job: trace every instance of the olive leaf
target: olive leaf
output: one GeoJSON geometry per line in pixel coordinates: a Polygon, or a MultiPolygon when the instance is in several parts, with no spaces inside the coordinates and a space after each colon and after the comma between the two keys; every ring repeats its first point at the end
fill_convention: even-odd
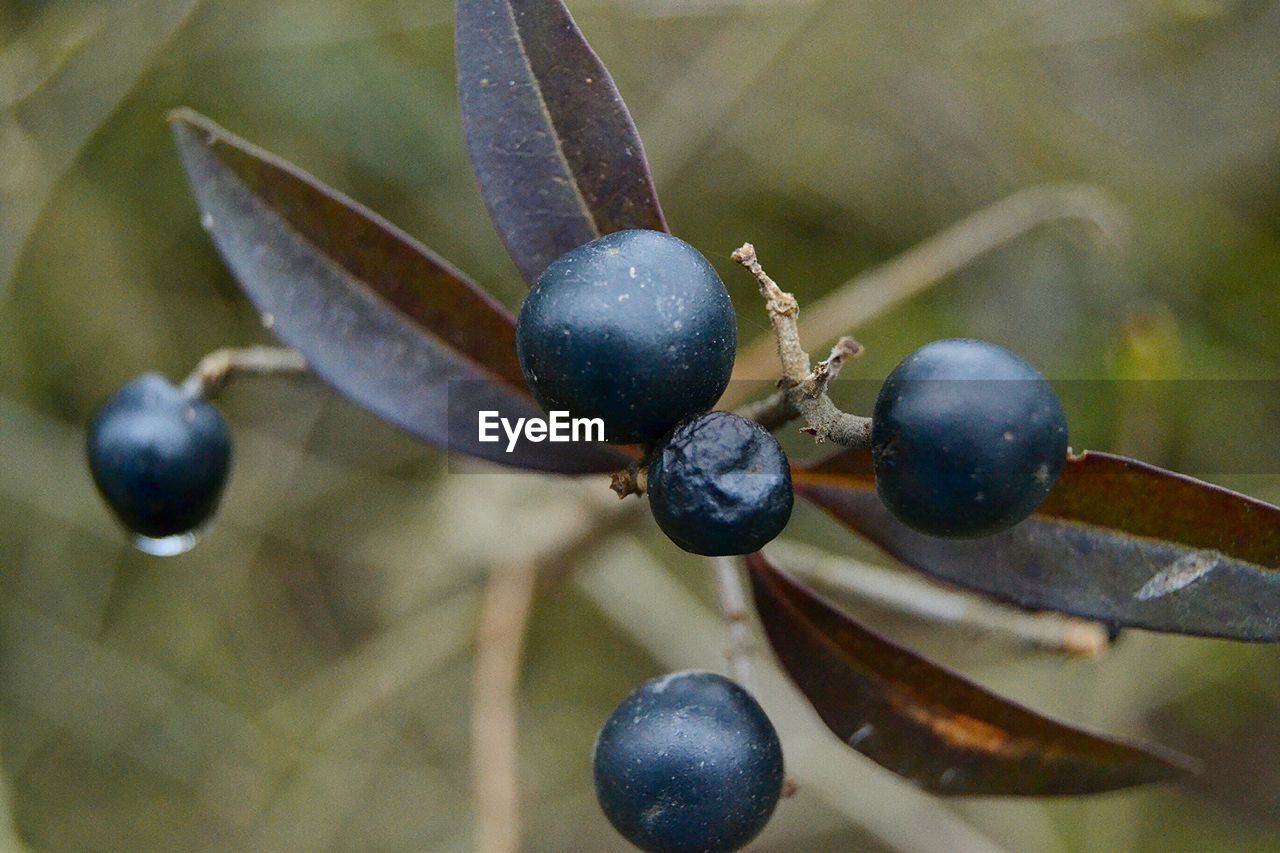
{"type": "Polygon", "coordinates": [[[456,22],[456,55],[460,101],[467,146],[484,197],[497,229],[523,277],[532,285],[549,263],[571,249],[607,233],[632,228],[667,230],[637,130],[610,76],[560,0],[458,0],[456,22]]]}
{"type": "Polygon", "coordinates": [[[886,768],[932,792],[950,795],[1006,795],[1035,796],[1095,793],[1175,778],[1195,769],[1195,761],[1160,747],[1136,744],[1089,733],[1052,720],[994,694],[952,672],[886,640],[827,603],[771,563],[763,553],[746,557],[761,623],[780,663],[828,726],[845,743],[886,768]]]}
{"type": "Polygon", "coordinates": [[[509,312],[468,279],[399,229],[288,163],[236,137],[195,112],[180,110],[171,115],[171,126],[206,227],[232,273],[278,337],[303,353],[314,372],[341,394],[386,421],[435,446],[509,465],[565,473],[609,471],[624,467],[629,458],[612,449],[568,443],[520,443],[508,454],[506,441],[478,442],[478,411],[493,410],[508,418],[540,416],[540,410],[523,386],[514,343],[514,322],[509,312]]]}
{"type": "Polygon", "coordinates": [[[985,593],[1027,608],[1058,611],[1121,626],[1259,642],[1280,641],[1280,508],[1201,481],[1120,456],[1094,452],[1070,456],[1050,497],[1033,516],[1008,531],[977,540],[942,539],[919,533],[898,522],[878,499],[867,451],[844,451],[818,463],[793,470],[797,492],[899,560],[941,580],[985,593]]]}

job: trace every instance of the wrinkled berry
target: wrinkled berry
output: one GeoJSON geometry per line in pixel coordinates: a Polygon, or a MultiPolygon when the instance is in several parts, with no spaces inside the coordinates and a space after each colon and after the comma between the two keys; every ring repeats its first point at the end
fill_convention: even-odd
{"type": "Polygon", "coordinates": [[[691,418],[677,427],[655,451],[649,467],[647,485],[651,509],[660,528],[680,547],[695,554],[718,556],[753,553],[777,536],[789,521],[794,499],[788,462],[776,439],[760,424],[731,413],[713,412],[691,418]]]}

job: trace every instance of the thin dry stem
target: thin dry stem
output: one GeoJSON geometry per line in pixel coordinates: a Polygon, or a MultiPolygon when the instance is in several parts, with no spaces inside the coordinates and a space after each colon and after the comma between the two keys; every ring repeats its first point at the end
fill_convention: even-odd
{"type": "Polygon", "coordinates": [[[520,562],[490,573],[481,607],[472,685],[471,752],[473,764],[473,795],[476,819],[475,849],[489,853],[514,853],[520,849],[521,823],[519,795],[517,707],[520,669],[528,623],[534,598],[536,571],[532,563],[520,562]]]}
{"type": "Polygon", "coordinates": [[[244,375],[294,375],[309,372],[309,367],[302,355],[295,350],[276,347],[254,346],[245,348],[226,348],[215,351],[205,356],[183,383],[183,389],[189,396],[208,399],[214,397],[234,379],[244,375]]]}
{"type": "Polygon", "coordinates": [[[818,363],[811,376],[804,384],[805,394],[812,399],[826,393],[829,383],[837,378],[847,360],[860,356],[864,351],[863,347],[851,337],[842,337],[832,349],[828,359],[818,363]]]}
{"type": "Polygon", "coordinates": [[[583,556],[602,546],[645,516],[642,503],[595,503],[583,512],[581,525],[552,548],[490,574],[481,606],[475,656],[472,692],[472,726],[473,794],[476,818],[476,850],[512,853],[520,848],[521,828],[519,801],[518,721],[517,706],[520,666],[536,589],[553,585],[567,575],[583,556]]]}
{"type": "MultiPolygon", "coordinates": [[[[738,561],[730,557],[711,557],[711,561],[716,583],[717,599],[725,625],[726,643],[724,652],[733,680],[753,695],[758,691],[753,662],[756,649],[750,628],[751,617],[746,592],[738,566],[738,561]]],[[[781,796],[785,798],[793,797],[798,791],[798,783],[789,773],[784,779],[781,796]]]]}
{"type": "MultiPolygon", "coordinates": [[[[1103,190],[1088,184],[1048,184],[1020,190],[966,217],[879,266],[858,274],[807,308],[803,331],[807,340],[823,342],[861,326],[943,280],[984,255],[1049,222],[1077,219],[1093,225],[1106,246],[1121,246],[1128,240],[1129,222],[1125,211],[1103,190]]],[[[771,373],[774,343],[763,339],[739,353],[734,372],[736,379],[760,378],[771,373]]],[[[739,395],[751,383],[739,382],[733,384],[723,404],[732,406],[741,401],[739,395]]]]}
{"type": "Polygon", "coordinates": [[[711,561],[716,584],[718,602],[725,622],[726,641],[725,654],[733,679],[749,692],[755,693],[756,688],[752,659],[755,650],[749,625],[750,617],[745,591],[736,561],[729,557],[711,557],[711,561]]]}
{"type": "Polygon", "coordinates": [[[773,327],[778,359],[783,373],[779,393],[748,412],[770,429],[788,422],[787,415],[794,411],[809,425],[803,430],[813,436],[818,443],[829,442],[850,448],[867,447],[870,439],[870,419],[839,410],[826,394],[827,385],[847,359],[860,354],[862,347],[850,338],[843,339],[816,371],[811,369],[810,360],[800,341],[797,324],[799,309],[794,296],[781,290],[762,268],[753,245],[747,242],[731,256],[756,278],[773,327]]]}
{"type": "Polygon", "coordinates": [[[1110,641],[1106,626],[1093,621],[1047,612],[1030,612],[988,601],[964,592],[948,589],[914,576],[793,543],[775,542],[768,547],[769,554],[787,569],[830,588],[886,608],[939,623],[966,626],[1001,635],[1048,650],[1084,657],[1098,657],[1110,647],[1110,641]]]}
{"type": "Polygon", "coordinates": [[[791,402],[790,397],[787,393],[780,391],[766,398],[746,404],[735,410],[738,415],[757,422],[771,432],[781,428],[800,416],[799,412],[791,402]]]}
{"type": "Polygon", "coordinates": [[[746,268],[757,280],[761,295],[766,301],[766,308],[773,327],[777,355],[783,370],[784,387],[798,385],[810,372],[810,359],[800,342],[797,326],[799,311],[798,302],[792,294],[784,292],[767,274],[760,263],[754,245],[746,243],[732,254],[732,259],[746,268]]]}

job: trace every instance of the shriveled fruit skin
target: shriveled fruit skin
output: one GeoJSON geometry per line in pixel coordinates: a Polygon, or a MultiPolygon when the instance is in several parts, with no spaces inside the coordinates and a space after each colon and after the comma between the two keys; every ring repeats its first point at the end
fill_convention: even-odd
{"type": "Polygon", "coordinates": [[[721,556],[753,553],[781,533],[791,515],[794,499],[788,460],[775,438],[762,425],[728,412],[713,412],[691,418],[678,426],[658,447],[649,466],[647,485],[651,509],[661,529],[682,549],[702,555],[721,556]]]}

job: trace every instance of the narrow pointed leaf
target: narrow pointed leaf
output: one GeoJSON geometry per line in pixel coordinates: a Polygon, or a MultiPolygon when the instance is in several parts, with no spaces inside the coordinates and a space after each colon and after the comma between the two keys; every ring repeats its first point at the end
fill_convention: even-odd
{"type": "Polygon", "coordinates": [[[560,255],[603,234],[634,228],[667,230],[638,133],[612,79],[560,0],[457,0],[456,55],[462,115],[468,150],[493,221],[519,270],[530,285],[560,255]]]}
{"type": "Polygon", "coordinates": [[[511,314],[473,283],[393,225],[282,160],[235,137],[202,116],[183,109],[170,116],[172,129],[205,225],[235,278],[281,340],[302,352],[312,369],[342,395],[392,424],[433,445],[506,464],[565,473],[618,470],[628,459],[611,449],[582,445],[520,442],[513,453],[505,453],[506,442],[478,443],[477,410],[493,409],[510,418],[541,414],[521,382],[511,314]]]}
{"type": "Polygon", "coordinates": [[[1139,745],[1093,734],[1054,721],[992,693],[954,673],[886,640],[830,605],[757,553],[746,558],[752,579],[756,607],[769,640],[782,665],[831,730],[845,743],[888,769],[931,792],[950,795],[1062,795],[1095,793],[1175,778],[1194,768],[1194,761],[1158,747],[1139,745]]]}
{"type": "Polygon", "coordinates": [[[877,498],[868,453],[850,451],[794,472],[797,491],[901,561],[945,581],[974,589],[1031,609],[1053,610],[1129,627],[1258,642],[1280,642],[1280,508],[1201,481],[1118,456],[1089,452],[1069,458],[1054,491],[1036,514],[1008,531],[979,540],[951,540],[919,534],[897,521],[877,498]]]}

